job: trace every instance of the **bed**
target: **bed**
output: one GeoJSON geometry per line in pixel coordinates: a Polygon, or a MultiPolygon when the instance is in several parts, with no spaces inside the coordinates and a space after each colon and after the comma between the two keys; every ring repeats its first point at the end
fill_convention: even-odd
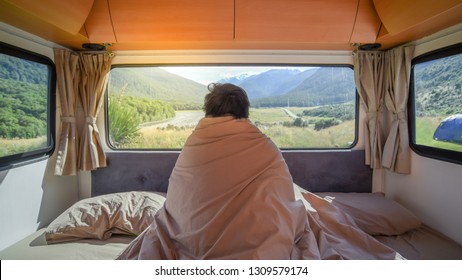
{"type": "MultiPolygon", "coordinates": [[[[59,259],[78,260],[82,259],[93,260],[111,260],[116,258],[148,225],[153,216],[165,201],[165,193],[140,191],[130,191],[121,193],[101,195],[83,200],[73,205],[47,227],[41,229],[13,245],[0,252],[0,259],[5,260],[37,259],[48,260],[59,259]]],[[[462,259],[462,246],[444,236],[426,225],[421,224],[419,220],[403,207],[379,193],[342,193],[329,192],[309,194],[322,198],[351,217],[361,230],[366,232],[376,240],[395,250],[406,259],[425,260],[462,259]]],[[[301,189],[302,197],[308,191],[301,189]]],[[[297,192],[298,186],[294,184],[294,188],[297,192]]]]}
{"type": "MultiPolygon", "coordinates": [[[[178,152],[160,152],[154,156],[149,153],[120,152],[107,154],[109,167],[91,172],[92,188],[92,197],[79,201],[64,212],[50,224],[0,252],[0,259],[115,259],[150,225],[153,218],[165,202],[169,178],[179,154],[178,152]]],[[[282,153],[294,180],[294,191],[296,198],[304,203],[311,227],[318,226],[317,231],[325,233],[323,238],[327,240],[332,239],[331,232],[344,235],[337,239],[338,243],[352,239],[352,234],[357,236],[355,245],[363,243],[378,243],[406,259],[462,259],[462,246],[451,240],[424,224],[414,215],[404,207],[380,193],[372,193],[372,170],[363,164],[364,151],[320,152],[310,153],[309,158],[301,152],[289,151],[282,153]],[[337,221],[341,218],[345,223],[339,229],[336,222],[329,224],[327,220],[337,221]]],[[[371,256],[338,253],[324,258],[365,259],[377,257],[371,256]]],[[[337,245],[318,240],[318,248],[322,242],[325,248],[337,245]]]]}

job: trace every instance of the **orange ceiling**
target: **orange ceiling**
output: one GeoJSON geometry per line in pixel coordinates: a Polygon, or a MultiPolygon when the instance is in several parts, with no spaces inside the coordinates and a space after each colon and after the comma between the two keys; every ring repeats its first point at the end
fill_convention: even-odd
{"type": "Polygon", "coordinates": [[[53,42],[74,49],[81,49],[82,43],[112,43],[111,50],[208,49],[238,49],[353,50],[352,43],[382,43],[383,48],[388,48],[429,35],[443,29],[462,22],[462,0],[271,0],[109,0],[0,0],[0,18],[3,22],[53,42]]]}

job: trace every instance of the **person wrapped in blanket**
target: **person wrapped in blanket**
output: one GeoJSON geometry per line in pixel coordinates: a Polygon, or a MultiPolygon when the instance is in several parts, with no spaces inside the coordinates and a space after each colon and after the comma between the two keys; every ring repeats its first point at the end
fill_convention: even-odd
{"type": "MultiPolygon", "coordinates": [[[[152,224],[141,234],[119,255],[117,259],[264,259],[301,259],[348,258],[356,256],[344,256],[331,248],[322,231],[316,228],[317,233],[310,228],[307,213],[307,201],[296,200],[291,174],[280,151],[271,140],[249,121],[249,102],[246,92],[241,88],[232,84],[211,84],[204,105],[205,117],[200,120],[197,126],[185,143],[170,177],[165,204],[157,213],[152,224]],[[319,241],[324,248],[320,251],[319,241]]],[[[392,250],[386,249],[379,258],[393,258],[392,250]]],[[[363,258],[376,258],[367,255],[363,258]]]]}

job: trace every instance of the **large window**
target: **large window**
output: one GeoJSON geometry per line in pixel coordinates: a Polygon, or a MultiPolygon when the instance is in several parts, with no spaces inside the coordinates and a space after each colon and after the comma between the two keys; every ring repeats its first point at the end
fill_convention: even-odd
{"type": "Polygon", "coordinates": [[[13,164],[44,156],[50,153],[53,149],[54,105],[53,101],[55,78],[53,62],[46,58],[0,42],[0,168],[8,168],[13,164]]]}
{"type": "Polygon", "coordinates": [[[181,149],[197,123],[204,115],[202,109],[204,97],[208,92],[207,85],[213,82],[226,83],[233,83],[245,89],[251,102],[250,119],[259,129],[267,135],[282,149],[344,149],[352,147],[356,141],[357,98],[352,67],[343,66],[331,66],[327,67],[290,65],[285,66],[215,65],[204,66],[188,65],[184,66],[118,66],[111,69],[108,87],[107,114],[108,142],[111,147],[118,149],[181,149]]]}
{"type": "Polygon", "coordinates": [[[411,96],[410,101],[412,118],[411,123],[411,128],[412,146],[419,154],[448,161],[462,163],[462,44],[427,54],[413,60],[411,96]]]}

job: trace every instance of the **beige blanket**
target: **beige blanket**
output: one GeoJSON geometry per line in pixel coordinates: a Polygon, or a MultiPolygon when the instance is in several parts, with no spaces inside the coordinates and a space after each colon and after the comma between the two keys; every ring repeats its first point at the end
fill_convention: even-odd
{"type": "Polygon", "coordinates": [[[158,212],[153,223],[122,252],[118,259],[333,259],[337,258],[354,259],[392,259],[396,256],[395,252],[356,228],[352,220],[331,208],[329,203],[309,193],[296,193],[300,200],[296,200],[291,176],[283,158],[274,144],[252,124],[246,120],[236,120],[231,117],[203,118],[187,141],[171,175],[165,205],[158,212]]]}

